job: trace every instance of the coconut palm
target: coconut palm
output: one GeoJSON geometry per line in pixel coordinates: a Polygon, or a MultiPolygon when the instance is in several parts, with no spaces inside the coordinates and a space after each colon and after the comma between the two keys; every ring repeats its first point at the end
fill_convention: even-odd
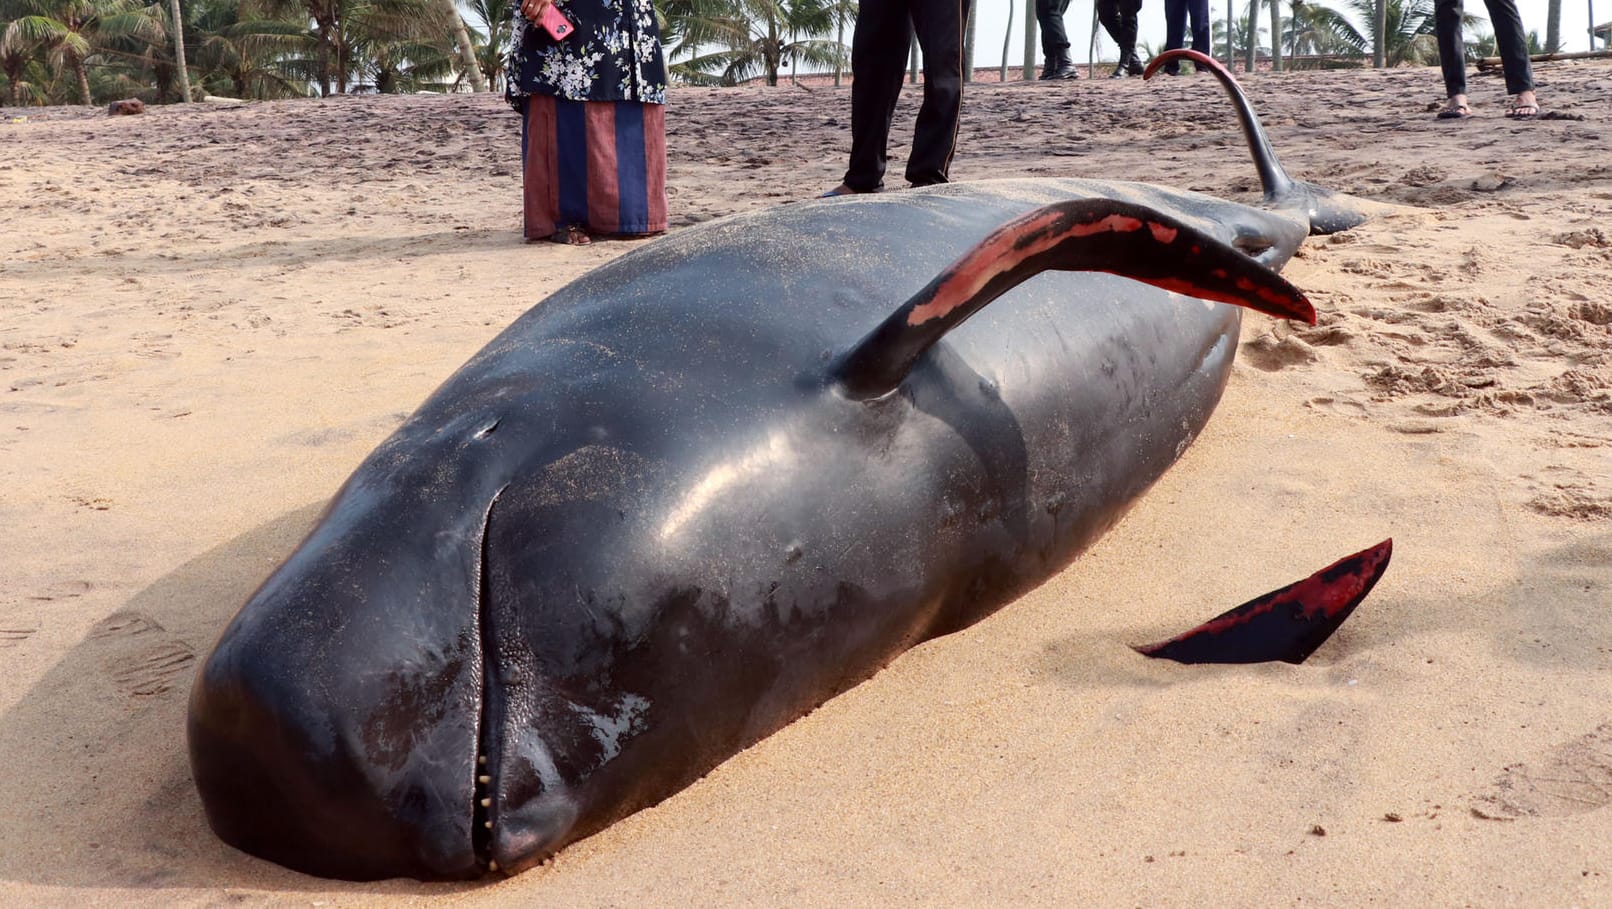
{"type": "Polygon", "coordinates": [[[474,44],[477,63],[491,91],[502,91],[507,46],[514,26],[506,0],[468,0],[466,6],[472,15],[471,28],[471,39],[474,44]]]}
{"type": "Polygon", "coordinates": [[[242,13],[255,18],[284,19],[303,13],[311,23],[310,32],[314,40],[314,74],[322,96],[346,92],[363,63],[355,52],[359,43],[424,41],[436,36],[450,36],[453,28],[439,0],[245,0],[242,13]]]}
{"type": "Polygon", "coordinates": [[[243,17],[241,4],[236,0],[203,0],[192,12],[192,24],[203,38],[196,50],[196,64],[205,92],[239,98],[266,99],[304,96],[316,73],[314,65],[315,41],[301,17],[277,19],[243,17]]]}
{"type": "Polygon", "coordinates": [[[831,0],[668,0],[664,7],[669,38],[675,42],[668,52],[669,71],[675,76],[697,84],[732,85],[757,75],[764,75],[768,85],[776,85],[779,70],[787,61],[827,67],[842,63],[845,53],[843,44],[814,37],[828,32],[835,20],[831,0]]]}
{"type": "Polygon", "coordinates": [[[43,54],[48,67],[59,72],[71,72],[75,78],[80,104],[94,104],[89,75],[89,62],[111,41],[125,37],[147,41],[161,40],[165,34],[159,17],[151,8],[142,6],[135,0],[18,0],[18,11],[23,13],[7,25],[4,40],[8,46],[30,46],[43,54]]]}
{"type": "MultiPolygon", "coordinates": [[[[1336,9],[1315,3],[1306,3],[1302,18],[1303,26],[1299,25],[1300,14],[1295,6],[1294,25],[1314,46],[1331,48],[1317,53],[1337,53],[1370,54],[1378,45],[1377,0],[1345,0],[1345,8],[1354,18],[1336,9]],[[1366,24],[1363,29],[1356,26],[1355,19],[1366,24]]],[[[1434,0],[1386,0],[1385,26],[1382,44],[1386,66],[1437,62],[1437,50],[1434,32],[1434,0]]],[[[1469,26],[1482,20],[1467,13],[1462,22],[1469,26]]]]}

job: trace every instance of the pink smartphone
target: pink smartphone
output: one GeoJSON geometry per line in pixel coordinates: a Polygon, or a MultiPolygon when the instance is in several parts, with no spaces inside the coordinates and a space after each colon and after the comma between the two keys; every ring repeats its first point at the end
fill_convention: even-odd
{"type": "Polygon", "coordinates": [[[544,9],[540,19],[541,26],[557,41],[562,40],[574,31],[574,24],[562,14],[551,2],[544,9]]]}

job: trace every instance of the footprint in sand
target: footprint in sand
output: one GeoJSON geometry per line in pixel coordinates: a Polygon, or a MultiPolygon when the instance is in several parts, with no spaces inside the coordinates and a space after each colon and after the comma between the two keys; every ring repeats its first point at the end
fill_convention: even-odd
{"type": "Polygon", "coordinates": [[[18,646],[38,632],[37,627],[0,627],[0,649],[18,646]]]}
{"type": "Polygon", "coordinates": [[[1267,372],[1273,372],[1295,366],[1307,365],[1316,361],[1319,356],[1311,345],[1293,333],[1279,339],[1270,333],[1242,345],[1242,359],[1254,367],[1267,372]]]}
{"type": "Polygon", "coordinates": [[[161,694],[172,689],[193,671],[196,659],[195,650],[168,632],[160,623],[138,611],[122,611],[109,616],[96,625],[89,635],[90,640],[103,643],[105,650],[96,657],[119,692],[129,697],[148,697],[161,694]]]}
{"type": "Polygon", "coordinates": [[[1612,803],[1612,723],[1606,723],[1587,734],[1557,747],[1541,761],[1533,764],[1515,764],[1505,768],[1488,793],[1477,798],[1471,809],[1475,815],[1487,819],[1508,819],[1570,815],[1596,810],[1612,803]]]}

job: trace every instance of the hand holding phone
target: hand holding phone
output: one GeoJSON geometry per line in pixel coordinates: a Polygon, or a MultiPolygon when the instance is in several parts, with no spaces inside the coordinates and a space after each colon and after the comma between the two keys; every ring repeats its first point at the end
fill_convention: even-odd
{"type": "Polygon", "coordinates": [[[575,29],[573,23],[559,11],[551,1],[543,9],[540,19],[540,25],[556,41],[562,40],[571,34],[575,29]]]}

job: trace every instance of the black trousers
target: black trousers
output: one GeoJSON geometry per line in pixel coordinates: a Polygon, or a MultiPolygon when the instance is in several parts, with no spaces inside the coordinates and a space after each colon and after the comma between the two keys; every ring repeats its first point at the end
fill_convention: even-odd
{"type": "Polygon", "coordinates": [[[1041,33],[1041,45],[1045,59],[1049,65],[1054,65],[1067,57],[1067,50],[1070,44],[1064,24],[1064,16],[1070,4],[1070,0],[1036,0],[1035,11],[1041,33]]]}
{"type": "MultiPolygon", "coordinates": [[[[1189,18],[1191,23],[1192,49],[1208,55],[1212,54],[1211,43],[1211,29],[1208,5],[1208,0],[1165,0],[1166,26],[1166,38],[1165,51],[1185,47],[1184,39],[1189,18]]],[[[1166,72],[1175,73],[1179,71],[1179,67],[1175,62],[1165,63],[1163,68],[1166,72]]]]}
{"type": "Polygon", "coordinates": [[[915,187],[947,182],[949,166],[954,152],[962,98],[963,30],[971,0],[861,0],[852,44],[852,147],[844,184],[863,192],[882,188],[887,161],[887,147],[892,118],[902,87],[912,39],[915,33],[924,58],[923,100],[916,120],[912,150],[904,175],[915,187]]]}
{"type": "MultiPolygon", "coordinates": [[[[1512,95],[1534,88],[1524,29],[1514,0],[1485,0],[1494,32],[1508,91],[1512,95]]],[[[1463,0],[1435,0],[1435,28],[1439,50],[1441,68],[1448,95],[1466,94],[1465,62],[1461,20],[1463,13],[1463,0]]]]}
{"type": "Polygon", "coordinates": [[[1121,64],[1125,63],[1135,52],[1135,47],[1139,29],[1138,16],[1143,0],[1097,0],[1096,9],[1099,20],[1104,28],[1119,47],[1121,64]]]}

